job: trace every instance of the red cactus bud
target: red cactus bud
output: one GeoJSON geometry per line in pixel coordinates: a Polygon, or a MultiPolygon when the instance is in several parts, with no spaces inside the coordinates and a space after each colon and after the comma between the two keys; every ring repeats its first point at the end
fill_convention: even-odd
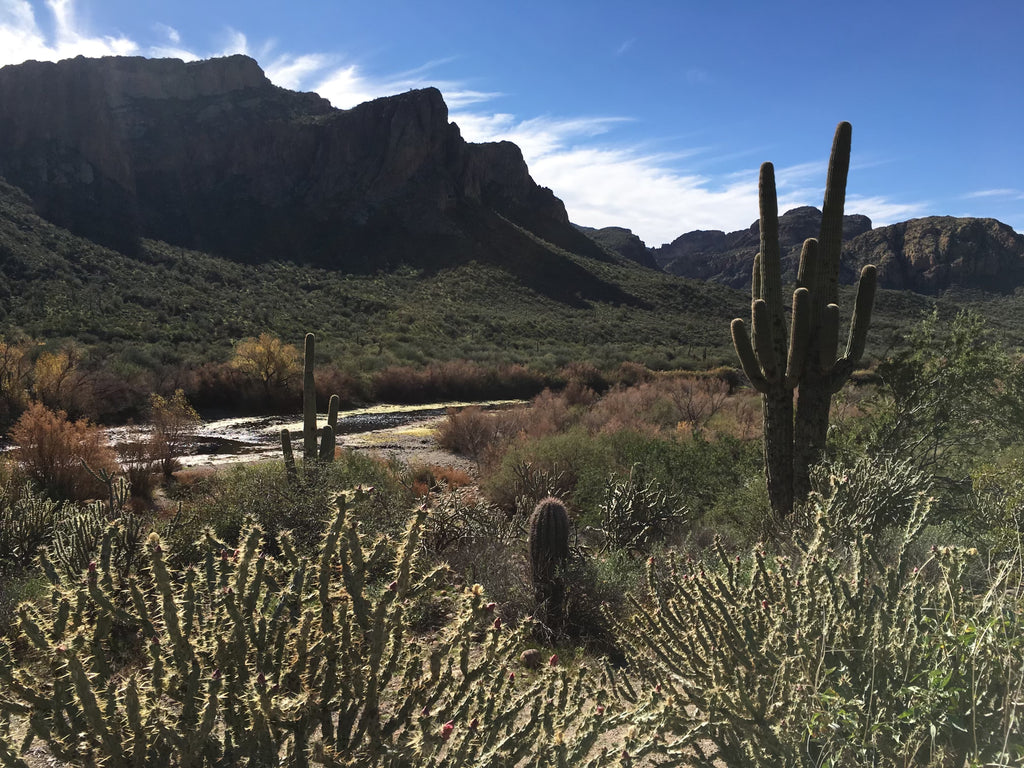
{"type": "Polygon", "coordinates": [[[420,712],[421,717],[429,717],[430,713],[429,707],[424,707],[422,708],[421,713],[420,712]]]}
{"type": "Polygon", "coordinates": [[[662,689],[662,687],[660,683],[656,685],[655,690],[658,693],[660,693],[662,689]]]}
{"type": "Polygon", "coordinates": [[[762,609],[767,611],[768,609],[768,604],[767,600],[763,600],[762,599],[761,604],[762,609]]]}
{"type": "Polygon", "coordinates": [[[398,582],[396,581],[392,581],[388,586],[389,591],[393,592],[397,592],[398,588],[398,582]]]}
{"type": "Polygon", "coordinates": [[[470,730],[474,730],[478,727],[479,723],[479,722],[478,718],[474,717],[471,721],[469,725],[470,730]]]}
{"type": "Polygon", "coordinates": [[[222,560],[227,560],[228,558],[228,553],[227,549],[222,549],[220,555],[222,560]]]}
{"type": "Polygon", "coordinates": [[[515,672],[513,671],[509,673],[509,678],[508,678],[510,682],[515,680],[515,672]]]}
{"type": "Polygon", "coordinates": [[[493,623],[493,628],[497,630],[501,629],[502,623],[501,619],[500,617],[496,617],[493,623]]]}
{"type": "Polygon", "coordinates": [[[88,572],[91,574],[96,572],[97,568],[95,561],[90,561],[88,565],[88,572]]]}
{"type": "Polygon", "coordinates": [[[211,676],[213,680],[219,680],[221,676],[221,672],[220,672],[219,668],[215,668],[213,671],[211,676]]]}
{"type": "Polygon", "coordinates": [[[441,738],[446,741],[450,736],[454,728],[454,723],[451,721],[447,721],[441,728],[441,738]]]}
{"type": "Polygon", "coordinates": [[[493,612],[494,611],[496,607],[496,603],[494,602],[488,602],[484,607],[485,610],[489,612],[493,612]]]}
{"type": "Polygon", "coordinates": [[[603,715],[605,711],[605,707],[602,705],[597,705],[596,709],[596,713],[599,715],[603,715]]]}
{"type": "Polygon", "coordinates": [[[559,660],[557,654],[552,654],[550,658],[549,659],[549,665],[552,666],[557,666],[559,660]]]}

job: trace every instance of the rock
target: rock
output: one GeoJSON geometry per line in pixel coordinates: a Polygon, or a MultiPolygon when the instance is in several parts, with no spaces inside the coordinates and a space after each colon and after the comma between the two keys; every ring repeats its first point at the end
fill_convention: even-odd
{"type": "Polygon", "coordinates": [[[879,284],[883,287],[932,294],[953,287],[1008,293],[1024,283],[1024,237],[1007,225],[993,219],[942,217],[926,217],[879,228],[859,236],[844,245],[843,260],[857,270],[862,264],[873,263],[879,268],[879,284]]]}
{"type": "Polygon", "coordinates": [[[540,650],[536,649],[529,649],[522,652],[520,658],[522,665],[528,669],[537,669],[542,665],[543,658],[540,650]]]}

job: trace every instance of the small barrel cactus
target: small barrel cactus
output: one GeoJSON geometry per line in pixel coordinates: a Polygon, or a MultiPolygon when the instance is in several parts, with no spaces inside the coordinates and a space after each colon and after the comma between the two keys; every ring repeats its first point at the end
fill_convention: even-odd
{"type": "Polygon", "coordinates": [[[561,617],[564,592],[562,572],[569,555],[569,520],[565,505],[557,498],[547,497],[537,504],[529,519],[529,549],[531,568],[531,576],[542,620],[550,627],[561,617]]]}

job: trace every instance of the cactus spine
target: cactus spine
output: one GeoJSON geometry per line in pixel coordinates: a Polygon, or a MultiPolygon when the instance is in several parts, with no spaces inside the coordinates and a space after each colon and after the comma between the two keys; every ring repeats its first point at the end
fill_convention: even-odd
{"type": "MultiPolygon", "coordinates": [[[[316,391],[314,372],[315,338],[314,333],[306,333],[304,345],[303,383],[303,458],[308,470],[312,461],[333,462],[336,443],[336,431],[340,400],[338,395],[332,395],[329,402],[327,424],[318,431],[317,422],[316,391]]],[[[291,436],[287,429],[282,429],[281,434],[282,452],[289,478],[297,478],[295,467],[291,436]]]]}
{"type": "Polygon", "coordinates": [[[846,180],[849,166],[851,126],[843,121],[837,128],[829,165],[820,238],[806,240],[802,250],[796,288],[793,294],[791,328],[787,335],[782,299],[781,254],[778,238],[778,210],[773,165],[767,162],[761,166],[759,186],[761,245],[752,274],[751,338],[742,319],[734,319],[731,328],[734,345],[742,366],[752,385],[762,394],[765,468],[771,505],[776,515],[785,516],[792,510],[794,502],[804,500],[809,490],[809,470],[824,448],[831,398],[847,379],[863,353],[875,291],[876,271],[870,264],[862,270],[846,354],[837,360],[838,330],[838,279],[846,180]],[[794,420],[793,389],[800,388],[794,420]]]}
{"type": "Polygon", "coordinates": [[[569,524],[567,511],[563,503],[555,497],[547,497],[537,504],[529,519],[529,551],[531,567],[531,577],[537,601],[541,609],[541,617],[549,627],[555,625],[561,615],[564,594],[563,569],[569,553],[569,524]]]}

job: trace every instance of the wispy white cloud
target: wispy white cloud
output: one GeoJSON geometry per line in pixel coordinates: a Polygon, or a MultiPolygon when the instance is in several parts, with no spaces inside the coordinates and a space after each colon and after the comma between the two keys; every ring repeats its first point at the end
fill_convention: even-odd
{"type": "Polygon", "coordinates": [[[1001,188],[999,189],[990,189],[974,191],[962,196],[967,199],[988,198],[1003,198],[1011,200],[1019,200],[1024,199],[1024,193],[1019,190],[1010,188],[1001,188]]]}
{"type": "Polygon", "coordinates": [[[927,214],[931,204],[927,201],[904,203],[895,202],[881,196],[872,196],[848,195],[846,201],[846,213],[859,213],[867,216],[871,219],[873,227],[884,226],[927,214]]]}
{"type": "Polygon", "coordinates": [[[138,53],[139,47],[134,41],[122,36],[92,35],[80,30],[74,11],[73,0],[48,0],[44,3],[53,33],[46,33],[35,12],[33,5],[26,0],[5,0],[0,6],[0,65],[19,63],[31,59],[49,61],[82,55],[93,57],[109,55],[130,55],[138,53]]]}
{"type": "Polygon", "coordinates": [[[633,47],[636,42],[636,38],[631,38],[626,40],[617,47],[614,54],[617,57],[624,55],[626,53],[633,47]]]}

